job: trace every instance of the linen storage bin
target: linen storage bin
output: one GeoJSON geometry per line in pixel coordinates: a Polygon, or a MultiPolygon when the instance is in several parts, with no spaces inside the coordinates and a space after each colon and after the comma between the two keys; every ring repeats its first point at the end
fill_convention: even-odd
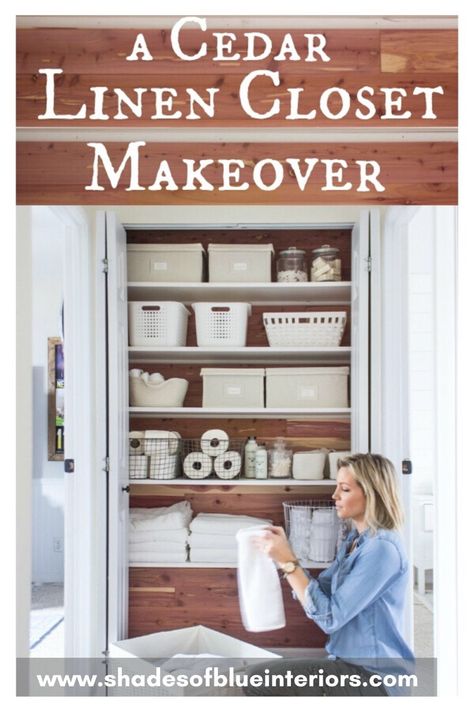
{"type": "Polygon", "coordinates": [[[180,302],[129,302],[128,306],[129,318],[129,338],[131,346],[186,346],[186,341],[189,312],[180,302]]]}
{"type": "Polygon", "coordinates": [[[303,368],[266,368],[266,406],[270,408],[348,408],[348,383],[349,367],[315,367],[303,368]]]}
{"type": "Polygon", "coordinates": [[[128,282],[203,282],[204,247],[199,243],[191,243],[189,244],[129,244],[127,249],[128,282]]]}
{"type": "Polygon", "coordinates": [[[264,408],[264,381],[265,369],[261,368],[205,368],[200,370],[203,378],[203,407],[257,408],[264,408]]]}
{"type": "Polygon", "coordinates": [[[293,456],[293,463],[292,474],[294,479],[301,480],[320,480],[324,479],[324,469],[326,461],[327,453],[323,451],[314,450],[314,451],[295,452],[293,456]]]}
{"type": "Polygon", "coordinates": [[[330,452],[328,456],[329,460],[329,478],[333,480],[337,480],[337,470],[338,472],[337,464],[338,460],[350,456],[351,453],[347,451],[338,451],[334,452],[330,452]]]}
{"type": "Polygon", "coordinates": [[[209,282],[243,282],[248,283],[271,282],[271,262],[274,251],[272,244],[256,244],[252,245],[236,244],[209,244],[208,248],[209,262],[209,282]]]}
{"type": "Polygon", "coordinates": [[[197,343],[198,347],[212,347],[216,346],[233,347],[242,347],[246,345],[248,317],[251,312],[251,305],[246,303],[212,303],[203,302],[191,304],[195,312],[197,343]]]}

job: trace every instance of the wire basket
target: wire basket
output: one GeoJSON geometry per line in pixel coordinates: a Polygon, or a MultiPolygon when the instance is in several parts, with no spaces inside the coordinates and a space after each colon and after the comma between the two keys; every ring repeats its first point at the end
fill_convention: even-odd
{"type": "Polygon", "coordinates": [[[183,439],[181,452],[183,473],[185,477],[192,479],[205,479],[210,477],[225,480],[229,480],[241,477],[243,468],[243,457],[245,440],[239,438],[231,439],[227,442],[218,442],[218,440],[188,439],[183,439]]]}
{"type": "Polygon", "coordinates": [[[262,315],[268,340],[270,347],[284,347],[288,346],[303,347],[338,347],[341,342],[347,319],[345,312],[269,312],[262,315]]]}
{"type": "Polygon", "coordinates": [[[182,439],[175,433],[164,434],[159,437],[129,437],[129,480],[145,479],[162,480],[176,479],[180,473],[182,439]]]}
{"type": "Polygon", "coordinates": [[[334,505],[328,500],[297,500],[289,502],[283,502],[285,525],[286,532],[291,546],[299,560],[311,562],[328,563],[334,560],[338,546],[342,537],[343,530],[334,505]]]}

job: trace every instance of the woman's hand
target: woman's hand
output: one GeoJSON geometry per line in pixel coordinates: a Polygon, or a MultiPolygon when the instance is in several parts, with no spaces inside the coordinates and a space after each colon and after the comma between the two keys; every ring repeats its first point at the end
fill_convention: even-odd
{"type": "Polygon", "coordinates": [[[283,528],[278,526],[270,526],[265,528],[263,533],[255,536],[253,539],[257,548],[265,553],[273,560],[278,563],[284,563],[292,560],[296,560],[296,556],[292,550],[283,528]]]}

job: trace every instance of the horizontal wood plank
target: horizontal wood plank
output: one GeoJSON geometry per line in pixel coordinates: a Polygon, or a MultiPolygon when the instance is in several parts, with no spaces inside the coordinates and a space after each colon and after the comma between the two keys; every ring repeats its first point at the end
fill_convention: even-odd
{"type": "Polygon", "coordinates": [[[442,29],[444,30],[417,30],[414,34],[403,31],[394,31],[382,30],[381,35],[381,71],[389,73],[409,72],[414,73],[457,73],[458,69],[457,55],[458,51],[458,34],[456,30],[442,29]]]}

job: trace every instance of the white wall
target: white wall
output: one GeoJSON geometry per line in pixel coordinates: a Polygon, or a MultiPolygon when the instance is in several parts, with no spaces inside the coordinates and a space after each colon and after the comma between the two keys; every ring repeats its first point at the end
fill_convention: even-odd
{"type": "Polygon", "coordinates": [[[34,583],[47,582],[62,582],[64,575],[64,475],[62,462],[48,461],[47,405],[48,363],[47,338],[61,336],[61,306],[63,299],[63,272],[64,228],[49,207],[32,207],[32,329],[33,401],[33,538],[32,578],[34,583]]]}

